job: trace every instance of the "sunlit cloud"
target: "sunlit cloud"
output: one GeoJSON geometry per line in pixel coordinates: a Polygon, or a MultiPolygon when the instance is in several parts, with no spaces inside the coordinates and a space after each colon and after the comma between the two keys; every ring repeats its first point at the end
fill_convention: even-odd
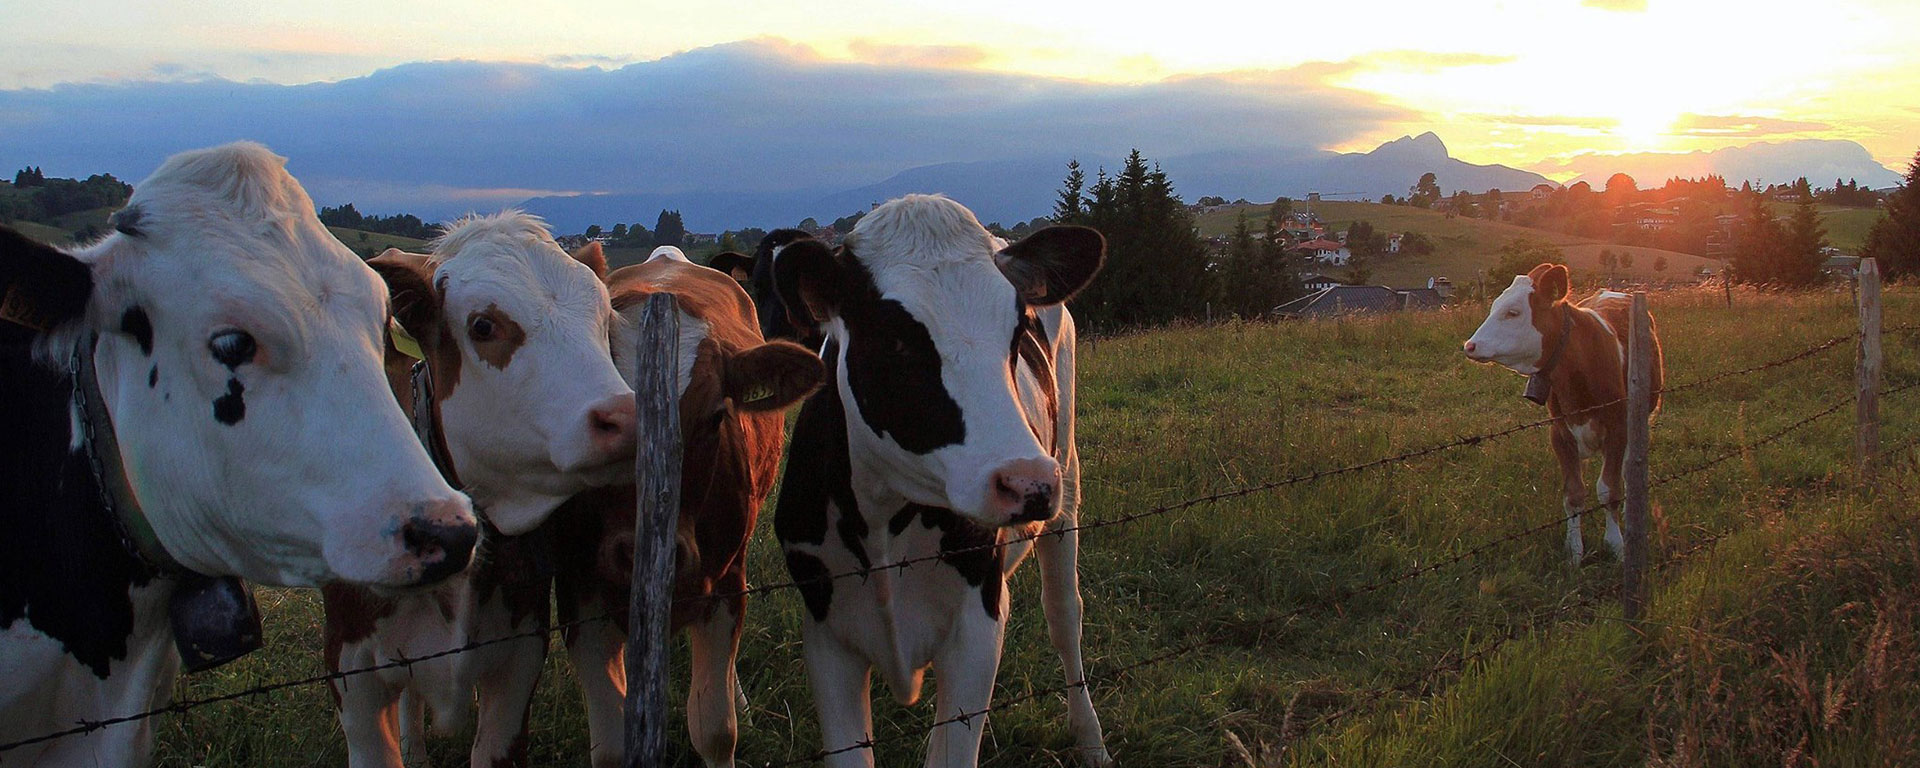
{"type": "Polygon", "coordinates": [[[1648,7],[1648,0],[1582,0],[1581,5],[1585,7],[1618,12],[1645,12],[1648,7]]]}
{"type": "Polygon", "coordinates": [[[912,45],[879,43],[864,39],[855,39],[848,44],[848,49],[855,59],[869,63],[892,66],[951,68],[970,68],[979,66],[988,59],[989,53],[984,47],[973,45],[912,45]]]}
{"type": "Polygon", "coordinates": [[[1674,133],[1680,135],[1737,138],[1753,138],[1814,133],[1832,130],[1834,126],[1829,123],[1748,116],[1726,115],[1701,115],[1688,113],[1682,115],[1674,122],[1672,129],[1674,133]]]}

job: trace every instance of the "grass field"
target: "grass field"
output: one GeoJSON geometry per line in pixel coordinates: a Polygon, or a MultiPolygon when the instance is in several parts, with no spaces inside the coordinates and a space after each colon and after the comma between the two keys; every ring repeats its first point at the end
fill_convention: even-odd
{"type": "Polygon", "coordinates": [[[427,241],[418,239],[348,228],[328,226],[328,229],[339,241],[364,258],[375,256],[390,247],[413,252],[426,252],[427,241]]]}
{"type": "MultiPolygon", "coordinates": [[[[1121,765],[1200,768],[1297,765],[1534,766],[1913,765],[1911,724],[1920,716],[1920,527],[1912,516],[1920,491],[1911,450],[1892,460],[1878,494],[1852,491],[1850,404],[1835,415],[1701,475],[1655,489],[1650,620],[1624,625],[1612,597],[1619,570],[1588,521],[1589,562],[1568,568],[1558,525],[1482,556],[1364,595],[1331,596],[1561,514],[1553,465],[1540,430],[1360,474],[1197,508],[1087,534],[1082,553],[1089,676],[1111,748],[1121,765]],[[1119,675],[1112,671],[1197,639],[1214,646],[1119,675]],[[1517,638],[1457,671],[1449,663],[1506,634],[1517,638]],[[1316,728],[1319,715],[1349,707],[1352,715],[1316,728]],[[1676,554],[1725,534],[1681,563],[1676,554]],[[1291,622],[1269,618],[1305,606],[1291,622]]],[[[1485,309],[1473,308],[1355,320],[1176,328],[1081,343],[1080,435],[1086,478],[1085,520],[1098,521],[1212,491],[1358,462],[1542,417],[1512,373],[1466,363],[1457,350],[1485,309]]],[[[1730,310],[1714,294],[1679,290],[1653,296],[1672,384],[1782,356],[1853,329],[1855,311],[1845,293],[1737,294],[1730,310]]],[[[1853,366],[1847,344],[1791,366],[1670,396],[1654,425],[1654,476],[1713,457],[1850,395],[1853,366]]],[[[345,755],[325,689],[308,687],[216,705],[159,722],[159,764],[166,766],[338,766],[345,755]]],[[[739,667],[751,706],[741,717],[741,763],[774,764],[820,747],[801,664],[799,596],[787,590],[754,599],[739,667]]],[[[262,589],[268,648],[226,668],[186,679],[178,693],[191,699],[321,671],[319,604],[311,591],[262,589]]],[[[986,728],[983,766],[1071,765],[1062,699],[1050,694],[994,714],[986,728]]],[[[1036,567],[1017,573],[998,698],[1063,684],[1041,617],[1036,567]]],[[[565,663],[555,653],[534,708],[534,764],[585,765],[587,727],[565,663]]],[[[918,764],[931,705],[901,708],[876,689],[879,765],[918,764]]],[[[1888,445],[1920,435],[1920,390],[1882,402],[1888,445]]],[[[1920,381],[1920,337],[1887,337],[1888,384],[1920,381]]],[[[787,578],[767,520],[753,542],[750,576],[758,584],[787,578]]],[[[1888,325],[1920,317],[1920,290],[1888,293],[1888,325]]],[[[462,764],[463,746],[448,740],[436,745],[437,764],[462,764]]]]}
{"type": "MultiPolygon", "coordinates": [[[[1513,239],[1526,238],[1559,246],[1577,274],[1603,274],[1599,260],[1601,250],[1633,254],[1633,268],[1615,271],[1625,278],[1686,280],[1696,267],[1718,268],[1718,261],[1682,253],[1641,246],[1626,246],[1500,222],[1460,217],[1450,218],[1432,210],[1357,202],[1330,201],[1313,204],[1313,210],[1327,225],[1330,232],[1343,232],[1356,220],[1370,221],[1378,232],[1421,232],[1434,242],[1435,252],[1425,257],[1402,254],[1379,257],[1371,262],[1372,282],[1398,287],[1424,287],[1428,277],[1445,276],[1461,287],[1485,276],[1486,270],[1498,261],[1500,247],[1513,239]],[[1663,256],[1667,263],[1664,270],[1654,270],[1655,261],[1663,256]]],[[[1215,211],[1198,217],[1201,234],[1210,236],[1230,234],[1240,212],[1245,211],[1250,229],[1261,232],[1268,217],[1268,205],[1253,205],[1215,211]]],[[[1343,268],[1327,268],[1326,274],[1344,275],[1343,268]]],[[[1296,200],[1296,212],[1305,204],[1296,200]]]]}
{"type": "MultiPolygon", "coordinates": [[[[1820,205],[1818,209],[1821,223],[1825,229],[1828,245],[1857,256],[1864,245],[1869,231],[1875,223],[1887,216],[1884,208],[1857,208],[1820,205]]],[[[1786,216],[1791,215],[1791,207],[1787,206],[1780,215],[1786,216]]]]}

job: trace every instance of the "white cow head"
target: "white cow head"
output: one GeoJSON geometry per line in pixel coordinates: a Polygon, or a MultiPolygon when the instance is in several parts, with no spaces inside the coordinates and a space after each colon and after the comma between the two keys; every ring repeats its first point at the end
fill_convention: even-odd
{"type": "Polygon", "coordinates": [[[49,332],[40,341],[48,359],[59,363],[88,346],[131,487],[165,551],[191,570],[286,585],[309,585],[338,580],[391,588],[432,583],[465,567],[477,536],[469,502],[441,479],[393,401],[381,369],[387,291],[376,275],[320,225],[308,195],[283,168],[285,161],[257,144],[243,143],[175,155],[139,186],[107,237],[70,256],[8,233],[0,259],[0,284],[8,317],[49,332]]]}
{"type": "Polygon", "coordinates": [[[1516,275],[1511,285],[1496,298],[1485,321],[1463,345],[1464,352],[1473,361],[1497,363],[1524,374],[1534,374],[1541,366],[1545,337],[1559,333],[1561,318],[1554,308],[1556,304],[1567,300],[1570,288],[1569,270],[1562,264],[1541,264],[1525,275],[1516,275]]]}
{"type": "Polygon", "coordinates": [[[390,250],[370,262],[392,287],[395,317],[419,345],[430,365],[442,429],[458,476],[492,522],[507,534],[523,533],[539,525],[563,500],[587,488],[629,482],[634,445],[634,395],[615,369],[608,344],[614,316],[604,284],[605,261],[597,242],[573,257],[559,247],[539,218],[517,211],[456,221],[427,255],[390,250]]]}
{"type": "Polygon", "coordinates": [[[942,196],[912,195],[886,203],[863,217],[838,253],[811,239],[788,244],[775,262],[776,282],[795,327],[819,329],[828,338],[823,355],[834,371],[847,419],[852,460],[864,477],[876,478],[905,501],[951,509],[989,526],[1051,518],[1059,510],[1060,463],[1035,433],[1053,435],[1053,425],[1015,387],[1021,331],[1034,320],[1032,308],[1059,304],[1086,285],[1104,262],[1105,240],[1086,227],[1048,227],[1001,251],[969,210],[942,196]]]}

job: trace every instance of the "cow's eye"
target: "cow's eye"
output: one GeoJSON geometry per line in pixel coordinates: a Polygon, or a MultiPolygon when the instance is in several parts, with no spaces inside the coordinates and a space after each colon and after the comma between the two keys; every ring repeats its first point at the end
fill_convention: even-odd
{"type": "Polygon", "coordinates": [[[472,340],[478,342],[488,341],[493,338],[496,331],[495,323],[489,318],[485,316],[476,316],[469,322],[469,333],[472,340]]]}
{"type": "Polygon", "coordinates": [[[257,345],[253,337],[247,332],[235,329],[230,329],[215,333],[208,342],[209,351],[216,361],[231,369],[252,361],[257,353],[257,345]]]}
{"type": "Polygon", "coordinates": [[[1508,310],[1504,315],[1509,318],[1513,318],[1518,317],[1521,313],[1516,309],[1512,310],[1508,310]]]}

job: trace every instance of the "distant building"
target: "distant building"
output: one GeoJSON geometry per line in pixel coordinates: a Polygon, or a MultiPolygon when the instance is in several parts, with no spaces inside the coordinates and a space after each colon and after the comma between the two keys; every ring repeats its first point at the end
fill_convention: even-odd
{"type": "Polygon", "coordinates": [[[1300,280],[1302,288],[1309,293],[1316,292],[1341,285],[1342,282],[1332,277],[1316,273],[1308,273],[1301,276],[1300,280]]]}
{"type": "Polygon", "coordinates": [[[1453,291],[1453,284],[1449,278],[1443,276],[1429,277],[1427,288],[1436,292],[1442,300],[1450,299],[1453,291]]]}
{"type": "Polygon", "coordinates": [[[1396,233],[1389,236],[1386,251],[1389,254],[1397,254],[1400,252],[1404,234],[1400,233],[1396,233]]]}
{"type": "Polygon", "coordinates": [[[1409,289],[1396,289],[1379,285],[1337,285],[1304,296],[1273,308],[1272,313],[1285,318],[1331,317],[1354,314],[1436,309],[1444,305],[1444,298],[1433,288],[1409,289]]]}
{"type": "Polygon", "coordinates": [[[1351,253],[1347,247],[1337,242],[1320,238],[1304,241],[1293,248],[1294,252],[1306,258],[1333,265],[1345,265],[1349,263],[1351,258],[1351,253]]]}
{"type": "Polygon", "coordinates": [[[1543,183],[1533,186],[1529,193],[1530,198],[1537,201],[1549,198],[1557,189],[1554,185],[1543,183]]]}

